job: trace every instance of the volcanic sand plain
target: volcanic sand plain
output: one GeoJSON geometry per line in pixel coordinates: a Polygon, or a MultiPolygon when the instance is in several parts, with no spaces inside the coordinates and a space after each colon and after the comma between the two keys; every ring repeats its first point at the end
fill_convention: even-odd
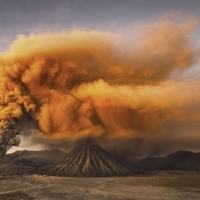
{"type": "Polygon", "coordinates": [[[157,173],[127,177],[111,177],[93,178],[65,177],[58,177],[34,175],[19,177],[1,177],[0,182],[0,200],[34,200],[32,199],[41,200],[63,200],[83,199],[87,200],[108,199],[147,200],[152,200],[156,199],[163,200],[174,200],[178,199],[191,200],[196,200],[200,199],[200,173],[191,172],[189,173],[184,173],[160,172],[162,173],[157,173]]]}

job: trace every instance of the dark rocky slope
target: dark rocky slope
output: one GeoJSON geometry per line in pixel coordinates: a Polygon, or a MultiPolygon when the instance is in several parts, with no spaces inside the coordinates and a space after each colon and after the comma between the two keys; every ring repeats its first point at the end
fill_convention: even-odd
{"type": "Polygon", "coordinates": [[[43,167],[43,166],[51,164],[57,161],[67,154],[66,153],[58,149],[52,149],[54,150],[30,151],[17,151],[11,154],[7,154],[4,160],[0,160],[0,175],[8,176],[11,175],[23,175],[35,173],[38,169],[39,168],[43,167]]]}
{"type": "Polygon", "coordinates": [[[148,157],[134,164],[134,168],[140,170],[191,170],[189,171],[196,170],[200,170],[200,153],[195,153],[187,151],[180,151],[173,153],[163,157],[151,158],[153,157],[148,157]]]}
{"type": "Polygon", "coordinates": [[[118,176],[124,176],[131,175],[132,171],[126,166],[121,163],[107,152],[103,149],[98,146],[94,145],[87,145],[89,146],[75,148],[68,152],[66,156],[58,162],[55,163],[49,166],[47,166],[39,172],[46,175],[61,176],[85,177],[95,177],[118,176]]]}

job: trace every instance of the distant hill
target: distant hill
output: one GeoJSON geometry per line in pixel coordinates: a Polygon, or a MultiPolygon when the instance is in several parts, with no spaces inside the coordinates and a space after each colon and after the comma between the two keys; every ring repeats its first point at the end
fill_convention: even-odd
{"type": "Polygon", "coordinates": [[[94,145],[87,145],[87,146],[75,148],[68,152],[66,156],[64,158],[57,162],[49,166],[45,167],[41,170],[41,173],[47,175],[62,176],[85,177],[94,177],[117,176],[123,176],[130,175],[133,173],[128,167],[124,165],[111,155],[103,149],[98,146],[94,145]]]}
{"type": "Polygon", "coordinates": [[[187,151],[179,151],[174,153],[173,153],[163,157],[155,157],[157,158],[148,157],[134,164],[134,168],[138,170],[200,170],[200,153],[195,153],[187,151]]]}
{"type": "Polygon", "coordinates": [[[57,161],[66,155],[66,153],[56,148],[52,150],[32,151],[26,151],[28,150],[21,151],[17,151],[11,154],[7,154],[4,160],[0,160],[0,175],[21,175],[34,173],[37,169],[43,166],[51,164],[57,161]]]}

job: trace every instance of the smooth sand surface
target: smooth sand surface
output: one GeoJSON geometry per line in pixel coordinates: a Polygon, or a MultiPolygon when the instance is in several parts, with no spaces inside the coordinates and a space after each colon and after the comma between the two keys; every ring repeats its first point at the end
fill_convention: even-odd
{"type": "Polygon", "coordinates": [[[141,176],[129,177],[96,178],[83,178],[42,176],[36,175],[0,179],[0,200],[30,200],[34,199],[43,200],[53,200],[87,199],[95,200],[98,199],[116,199],[145,200],[149,199],[153,200],[157,199],[162,200],[174,200],[178,199],[183,200],[195,200],[200,199],[200,173],[158,173],[160,174],[145,175],[141,176]]]}

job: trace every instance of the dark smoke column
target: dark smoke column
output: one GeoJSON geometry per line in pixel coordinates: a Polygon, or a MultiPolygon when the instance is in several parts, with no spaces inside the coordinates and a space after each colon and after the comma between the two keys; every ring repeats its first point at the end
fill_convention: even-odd
{"type": "Polygon", "coordinates": [[[13,146],[17,146],[20,144],[21,140],[19,136],[18,136],[20,133],[26,122],[28,122],[28,116],[30,112],[34,111],[36,107],[36,103],[34,103],[35,99],[30,93],[26,86],[21,82],[15,80],[11,77],[6,77],[6,75],[5,74],[5,79],[0,79],[0,159],[4,158],[7,151],[8,150],[13,146]]]}
{"type": "Polygon", "coordinates": [[[19,136],[21,130],[25,122],[25,120],[23,116],[22,117],[13,119],[5,120],[1,120],[0,123],[0,159],[2,159],[4,158],[7,151],[9,149],[13,146],[17,146],[20,144],[21,140],[19,136]]]}

